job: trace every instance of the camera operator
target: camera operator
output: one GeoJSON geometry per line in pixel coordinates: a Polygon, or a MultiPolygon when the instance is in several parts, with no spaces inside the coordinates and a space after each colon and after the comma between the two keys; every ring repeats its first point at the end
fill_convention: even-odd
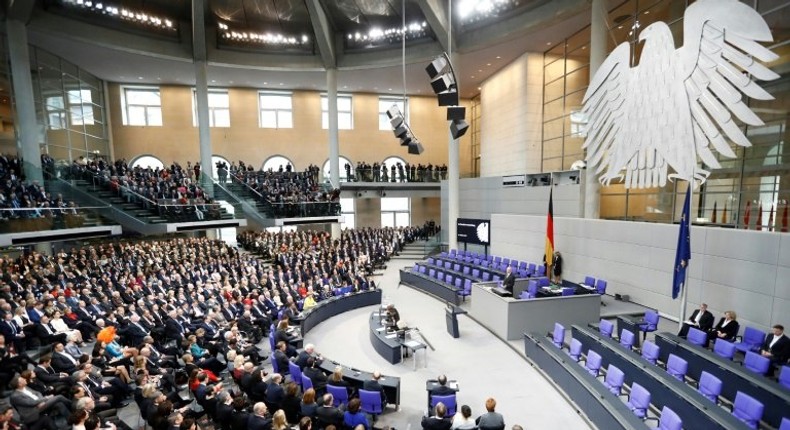
{"type": "Polygon", "coordinates": [[[219,161],[216,163],[217,171],[217,175],[220,183],[224,184],[227,180],[228,172],[228,164],[223,161],[219,161]]]}

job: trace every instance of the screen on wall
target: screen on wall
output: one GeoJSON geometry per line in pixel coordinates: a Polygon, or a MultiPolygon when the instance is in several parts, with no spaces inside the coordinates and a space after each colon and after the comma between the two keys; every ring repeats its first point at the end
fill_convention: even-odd
{"type": "Polygon", "coordinates": [[[490,220],[458,218],[457,221],[457,239],[459,242],[463,242],[471,244],[488,245],[490,244],[490,239],[489,235],[490,231],[490,220]]]}

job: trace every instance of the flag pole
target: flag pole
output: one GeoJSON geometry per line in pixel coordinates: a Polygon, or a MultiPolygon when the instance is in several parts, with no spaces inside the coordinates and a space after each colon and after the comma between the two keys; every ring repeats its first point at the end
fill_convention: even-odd
{"type": "MultiPolygon", "coordinates": [[[[681,330],[684,322],[687,309],[687,301],[688,287],[689,271],[690,270],[686,269],[683,283],[681,292],[680,309],[678,326],[678,330],[681,330]]],[[[691,178],[687,183],[689,188],[686,193],[691,193],[691,188],[693,184],[693,174],[691,178]]],[[[690,237],[692,224],[689,219],[685,221],[688,222],[688,233],[690,237]]],[[[691,203],[689,198],[689,200],[689,210],[691,203]]],[[[689,248],[689,254],[692,252],[689,248]]]]}

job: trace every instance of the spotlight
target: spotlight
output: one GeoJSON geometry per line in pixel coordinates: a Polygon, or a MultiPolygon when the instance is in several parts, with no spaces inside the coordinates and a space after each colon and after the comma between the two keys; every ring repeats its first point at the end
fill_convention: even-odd
{"type": "Polygon", "coordinates": [[[447,108],[447,121],[461,120],[465,119],[465,107],[459,106],[451,106],[447,108]]]}
{"type": "Polygon", "coordinates": [[[469,127],[468,123],[462,119],[460,120],[453,120],[450,126],[451,136],[452,134],[453,139],[458,139],[464,135],[467,131],[469,127]]]}

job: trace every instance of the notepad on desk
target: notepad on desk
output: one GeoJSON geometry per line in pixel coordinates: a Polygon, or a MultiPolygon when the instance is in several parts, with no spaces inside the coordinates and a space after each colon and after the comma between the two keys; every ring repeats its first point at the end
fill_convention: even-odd
{"type": "Polygon", "coordinates": [[[389,334],[391,335],[386,335],[385,338],[389,339],[393,339],[398,335],[396,334],[389,334]]]}
{"type": "Polygon", "coordinates": [[[381,328],[376,328],[375,331],[380,332],[385,330],[387,328],[383,327],[379,327],[381,328]]]}

